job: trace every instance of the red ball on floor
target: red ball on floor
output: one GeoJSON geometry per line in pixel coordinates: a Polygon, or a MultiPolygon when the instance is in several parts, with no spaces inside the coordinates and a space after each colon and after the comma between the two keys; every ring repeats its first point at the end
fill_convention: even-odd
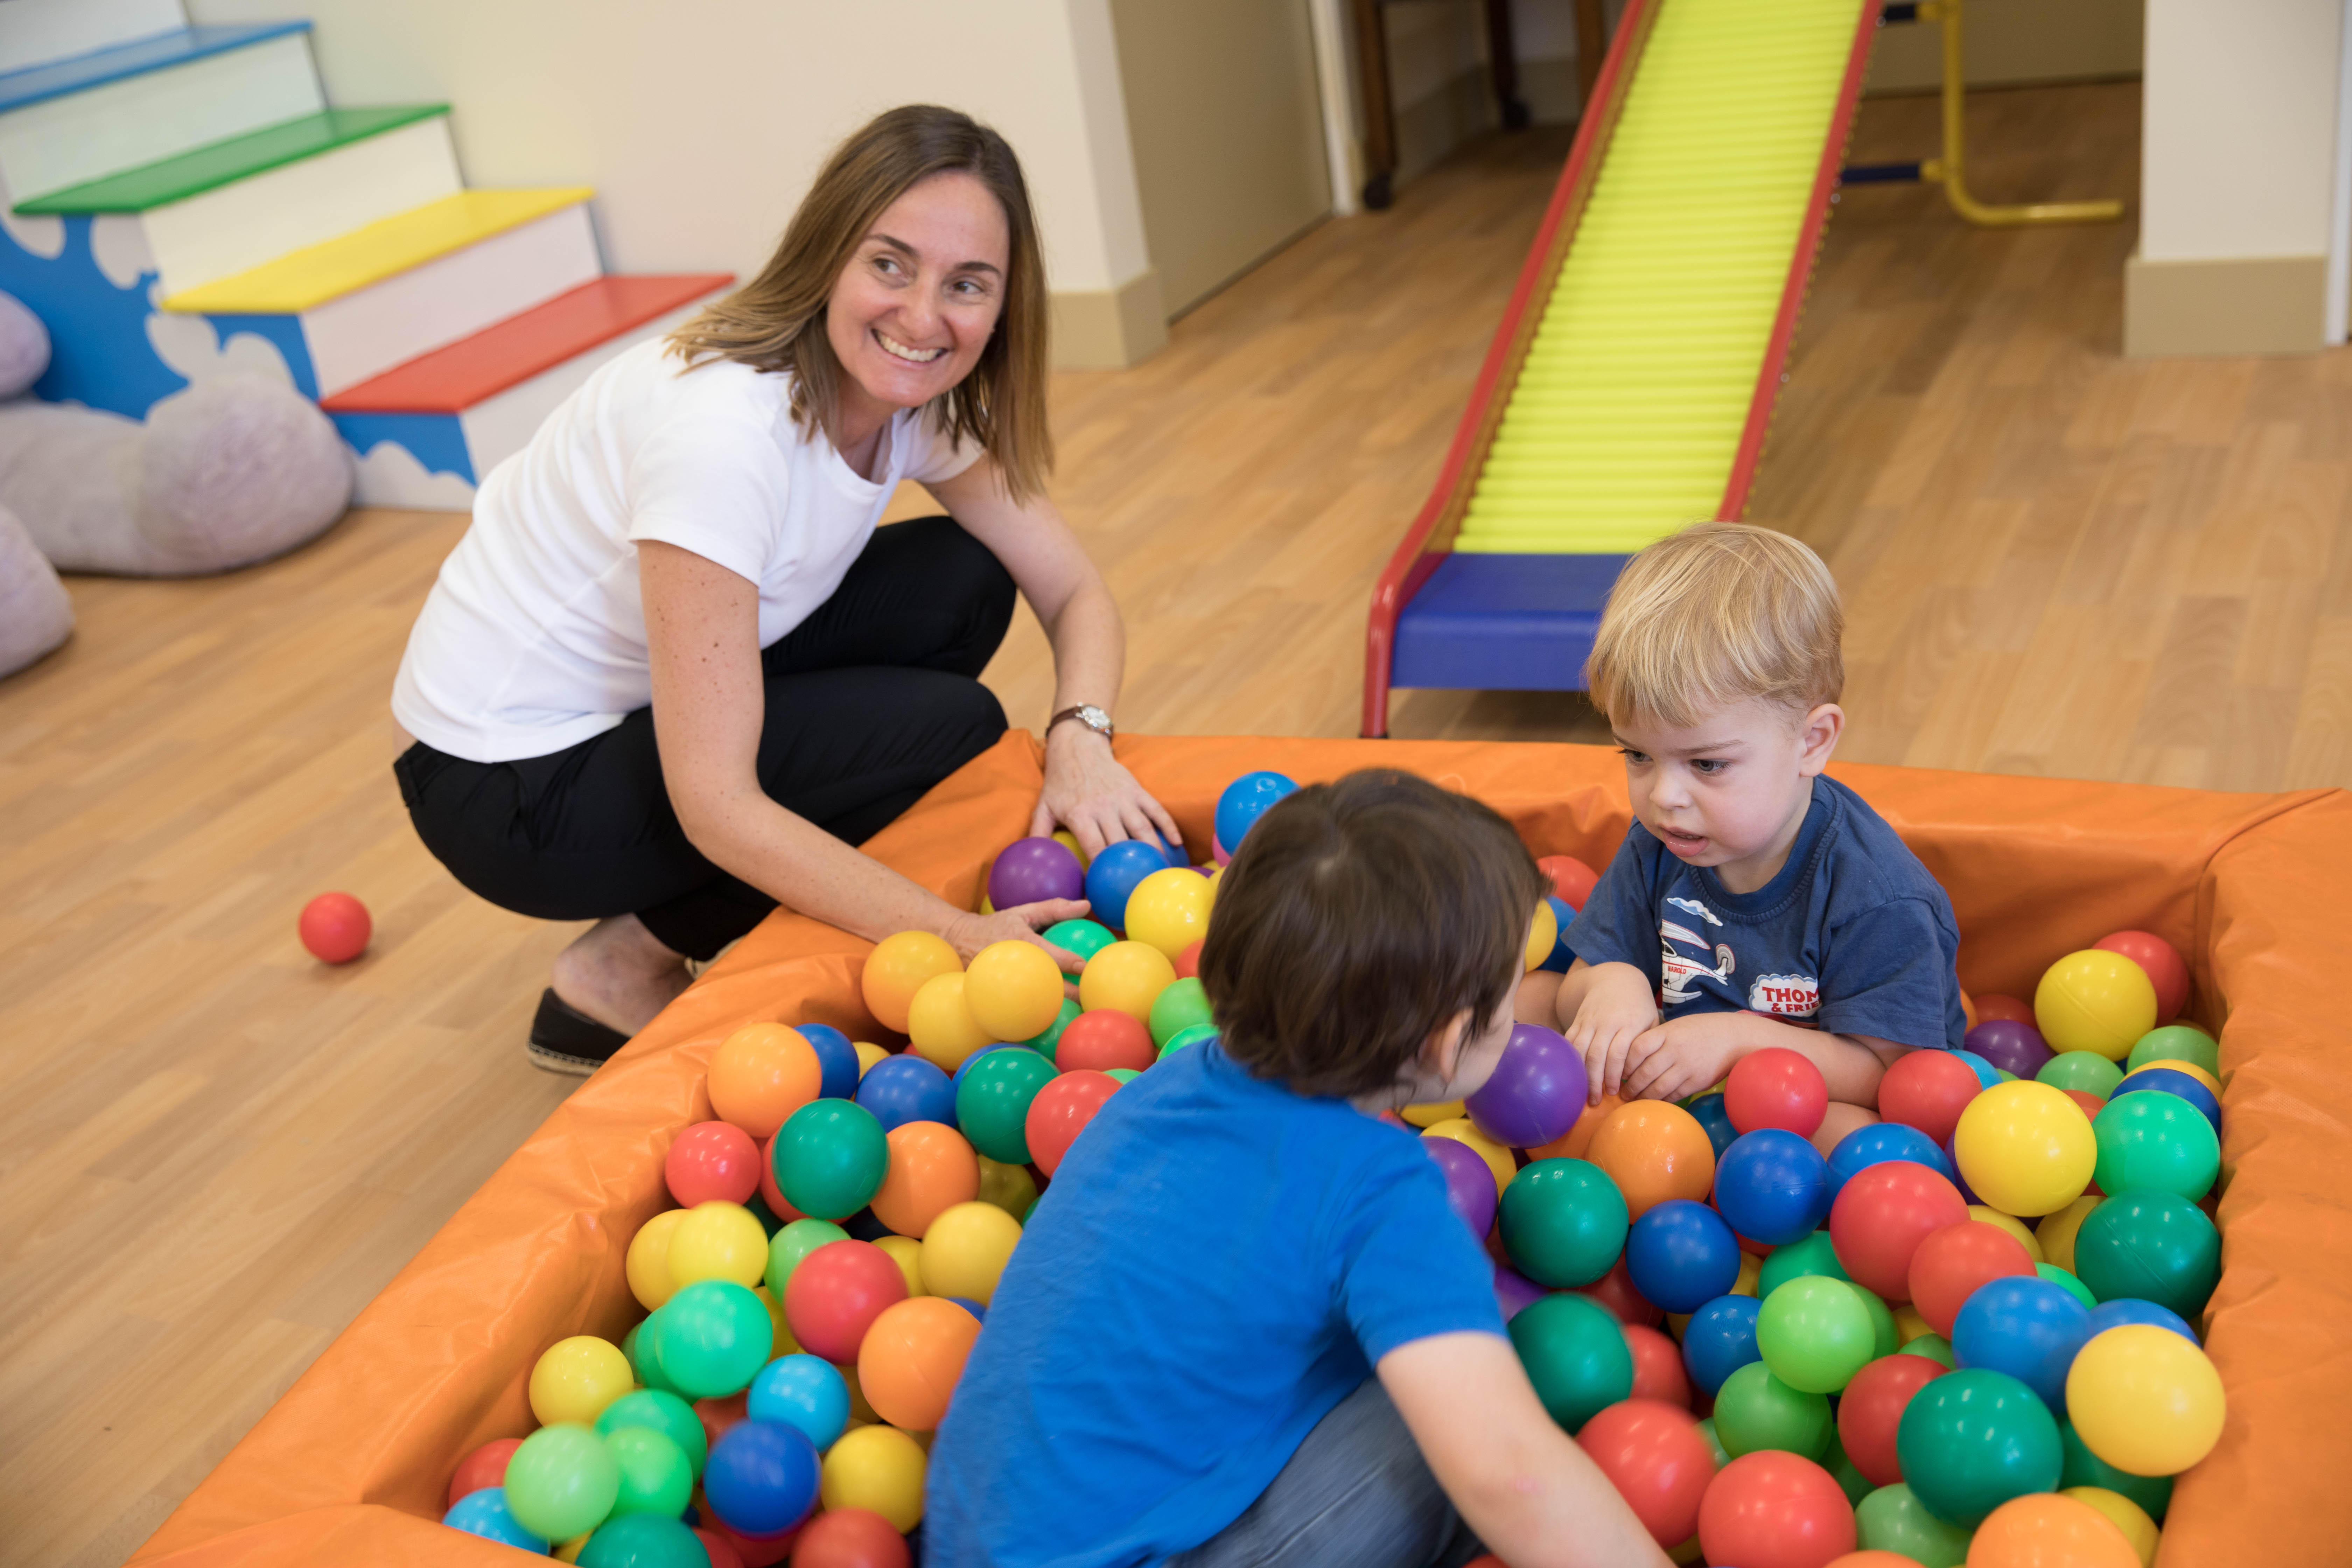
{"type": "Polygon", "coordinates": [[[364,952],[372,933],[372,921],[366,908],[356,897],[336,890],[318,895],[302,909],[297,927],[302,945],[315,957],[327,963],[339,964],[353,961],[364,952]]]}

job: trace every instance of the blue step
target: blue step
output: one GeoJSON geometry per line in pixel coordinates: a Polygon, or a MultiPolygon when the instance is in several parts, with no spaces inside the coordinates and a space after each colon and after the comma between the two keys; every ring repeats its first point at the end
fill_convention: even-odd
{"type": "Polygon", "coordinates": [[[1512,690],[1582,690],[1583,673],[1608,594],[1630,555],[1456,553],[1448,555],[1398,615],[1391,679],[1396,688],[1512,690]]]}
{"type": "Polygon", "coordinates": [[[110,82],[182,64],[289,34],[310,31],[311,24],[306,20],[272,23],[203,26],[138,40],[0,76],[0,113],[100,86],[110,82]]]}

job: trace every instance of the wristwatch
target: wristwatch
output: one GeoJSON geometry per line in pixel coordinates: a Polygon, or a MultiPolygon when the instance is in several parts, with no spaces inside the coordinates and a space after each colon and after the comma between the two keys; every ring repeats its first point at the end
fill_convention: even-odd
{"type": "Polygon", "coordinates": [[[1049,736],[1054,729],[1066,720],[1075,719],[1089,729],[1108,739],[1114,735],[1114,725],[1108,713],[1094,704],[1079,704],[1058,711],[1052,715],[1045,728],[1045,734],[1049,736]]]}

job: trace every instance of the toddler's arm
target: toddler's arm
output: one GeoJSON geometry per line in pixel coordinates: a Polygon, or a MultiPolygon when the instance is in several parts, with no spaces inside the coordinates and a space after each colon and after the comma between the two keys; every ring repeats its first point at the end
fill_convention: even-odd
{"type": "Polygon", "coordinates": [[[1650,976],[1633,964],[1612,962],[1591,966],[1580,958],[1572,965],[1559,991],[1558,1005],[1561,1031],[1583,1056],[1588,1076],[1588,1103],[1597,1104],[1605,1094],[1615,1093],[1637,1041],[1658,1024],[1658,1009],[1650,976]]]}
{"type": "Polygon", "coordinates": [[[1486,1333],[1460,1331],[1405,1343],[1380,1359],[1377,1373],[1442,1487],[1487,1548],[1515,1568],[1666,1568],[1668,1560],[1596,1465],[1544,1412],[1508,1341],[1486,1333]]]}

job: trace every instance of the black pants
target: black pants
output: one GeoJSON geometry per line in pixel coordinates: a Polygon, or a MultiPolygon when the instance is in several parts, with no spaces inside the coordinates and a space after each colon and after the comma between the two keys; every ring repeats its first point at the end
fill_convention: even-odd
{"type": "MultiPolygon", "coordinates": [[[[834,595],[800,626],[762,651],[766,707],[756,773],[770,797],[850,844],[862,844],[951,773],[992,745],[1008,727],[1000,703],[977,679],[1009,626],[1016,589],[993,554],[946,516],[879,528],[834,595]]],[[[777,900],[713,865],[688,842],[666,792],[650,707],[593,739],[545,756],[496,763],[468,763],[418,742],[394,763],[404,802],[423,842],[467,888],[497,905],[539,919],[578,920],[635,912],[664,944],[703,960],[753,927],[777,900]]]]}

